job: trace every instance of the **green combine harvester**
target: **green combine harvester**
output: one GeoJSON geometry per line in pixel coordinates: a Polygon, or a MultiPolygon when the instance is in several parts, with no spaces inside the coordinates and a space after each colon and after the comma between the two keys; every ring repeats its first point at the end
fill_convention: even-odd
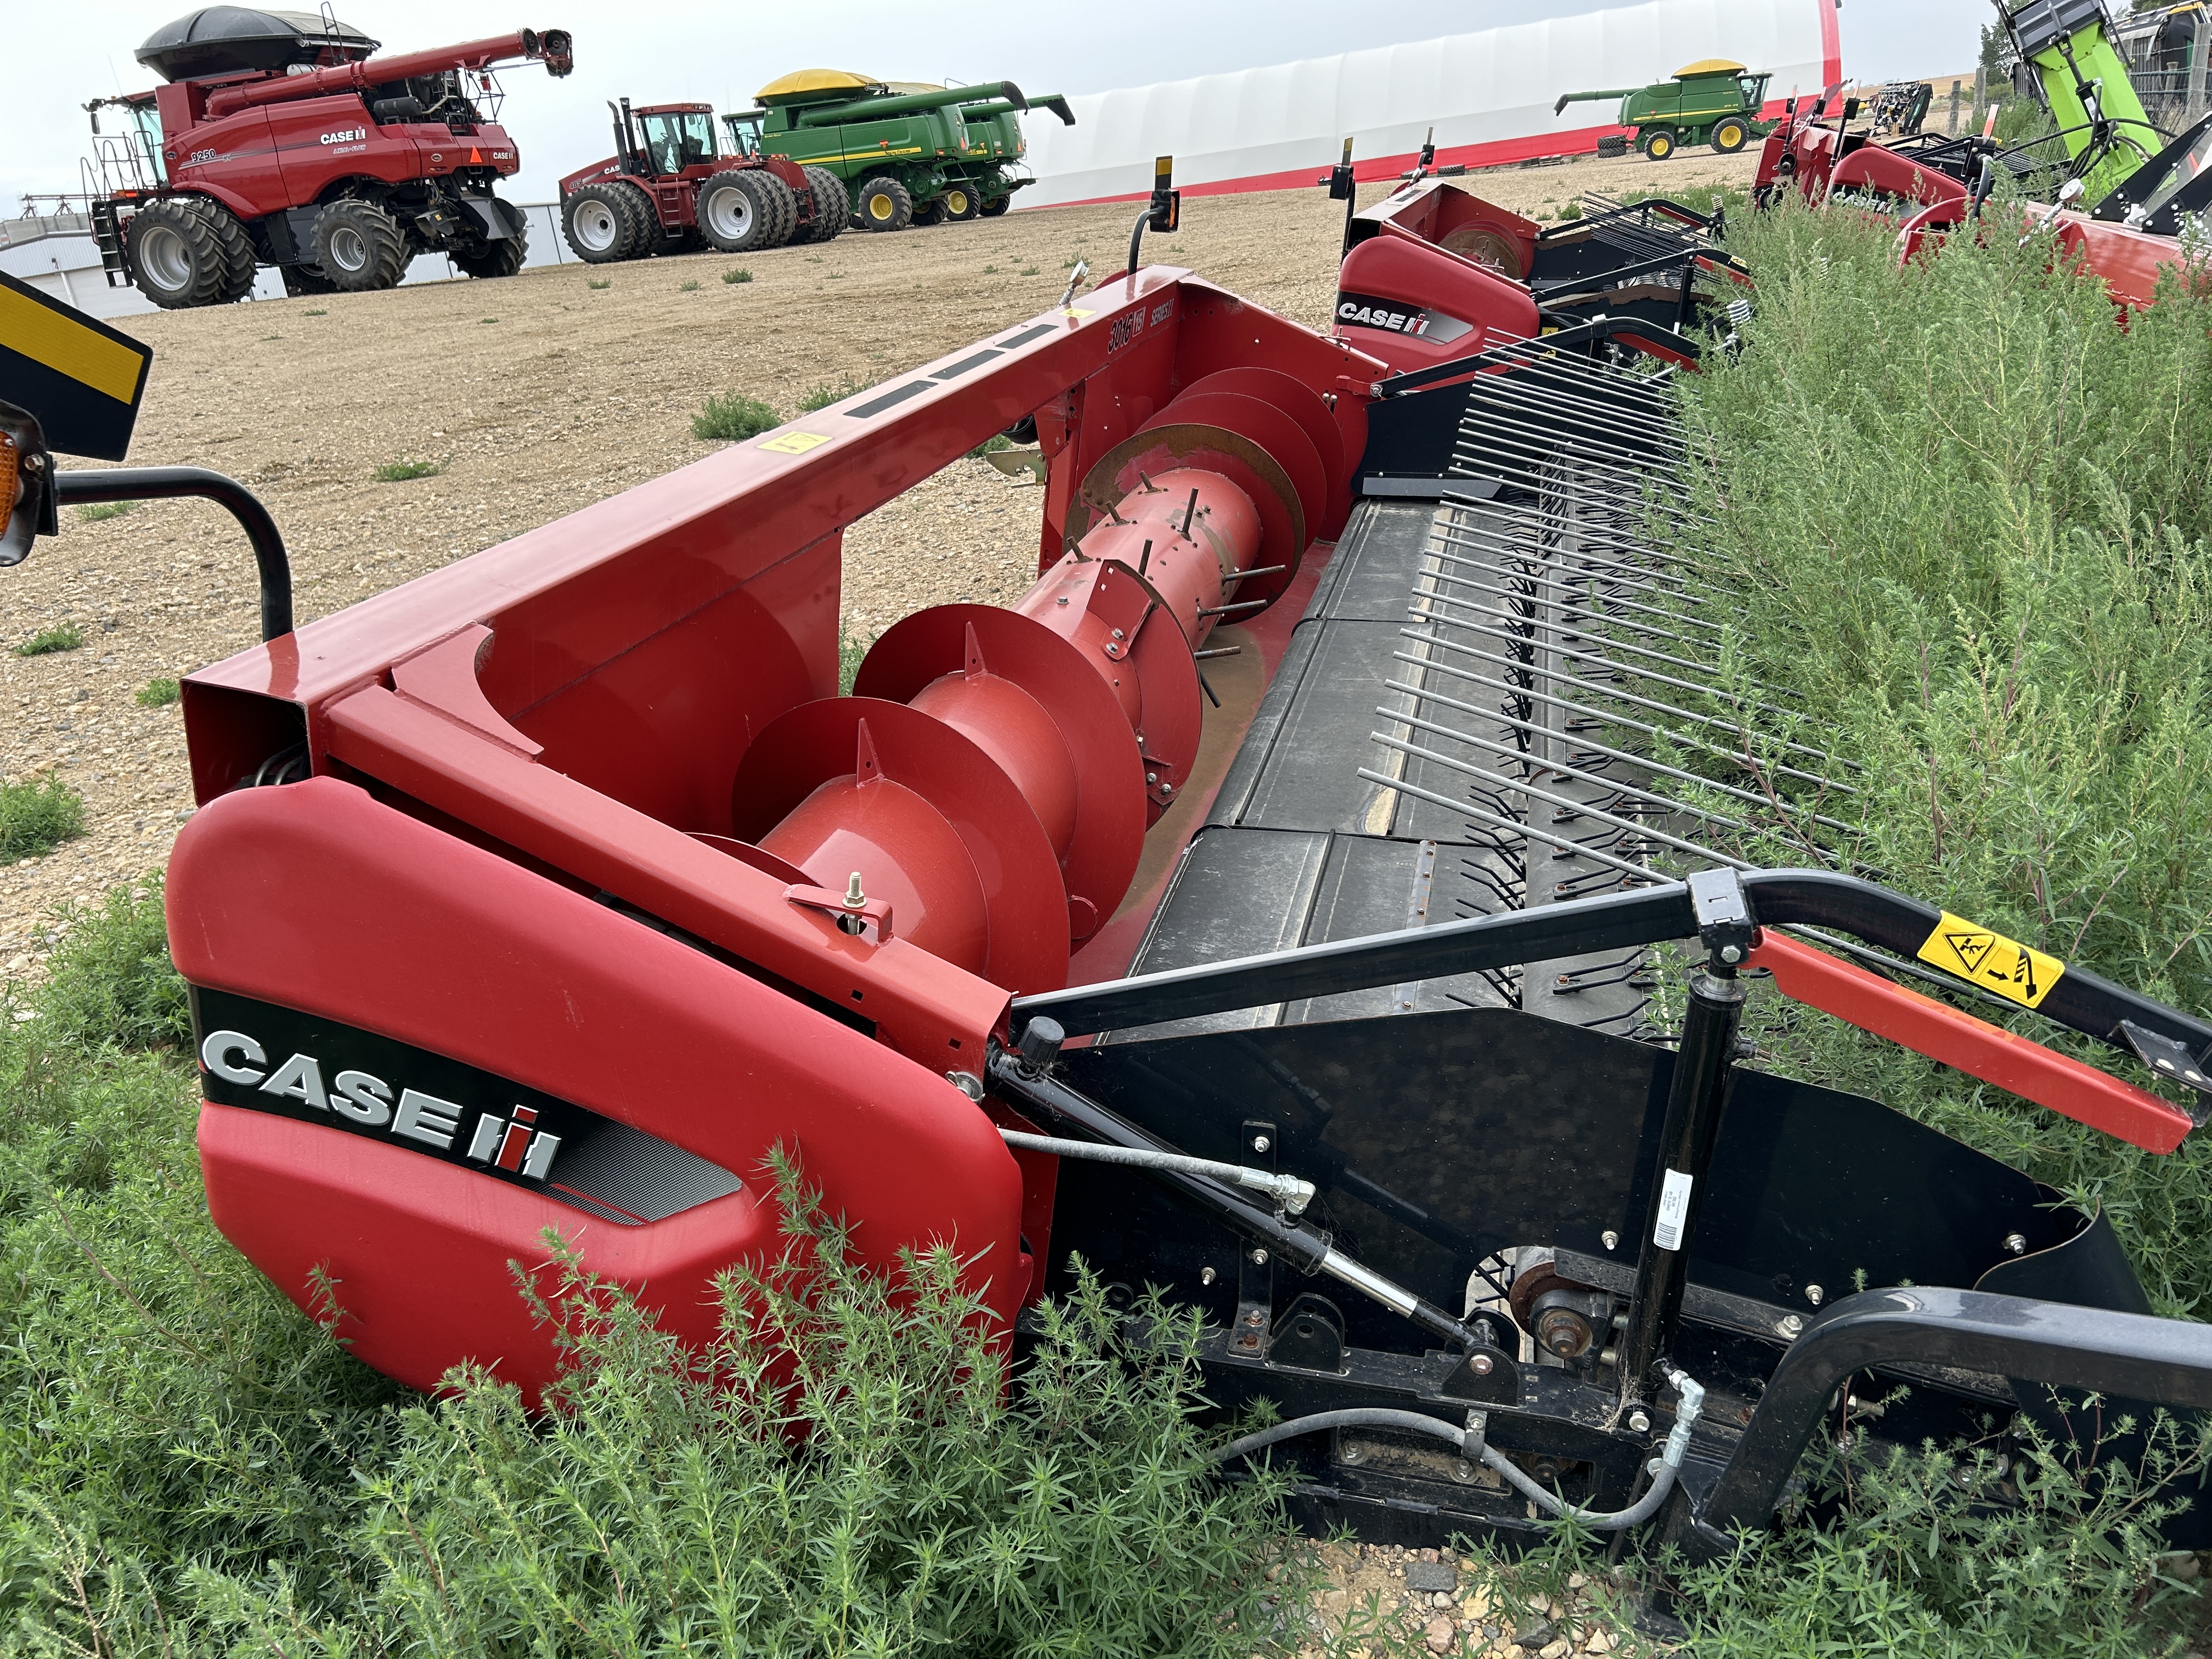
{"type": "Polygon", "coordinates": [[[761,107],[723,118],[739,155],[781,156],[802,166],[825,167],[846,183],[854,228],[881,231],[1001,215],[1029,179],[1018,172],[1026,149],[1018,116],[1034,109],[1048,110],[1072,126],[1075,118],[1062,95],[1029,99],[1011,82],[953,87],[883,82],[846,71],[814,69],[787,75],[755,94],[761,107]]]}
{"type": "Polygon", "coordinates": [[[1676,70],[1669,80],[1638,88],[1596,90],[1562,94],[1554,106],[1555,117],[1571,102],[1622,99],[1617,125],[1632,131],[1629,136],[1610,135],[1599,141],[1599,155],[1623,155],[1632,142],[1652,161],[1668,160],[1681,145],[1707,143],[1720,154],[1734,154],[1753,138],[1765,136],[1773,124],[1758,118],[1771,75],[1752,73],[1743,64],[1718,58],[1698,61],[1676,70]]]}

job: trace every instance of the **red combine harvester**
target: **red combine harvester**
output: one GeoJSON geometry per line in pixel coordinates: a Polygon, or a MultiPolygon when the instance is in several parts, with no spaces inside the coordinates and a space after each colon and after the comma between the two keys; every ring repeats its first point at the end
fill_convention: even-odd
{"type": "Polygon", "coordinates": [[[832,240],[844,228],[848,211],[846,187],[831,170],[767,155],[730,156],[718,153],[717,125],[711,105],[691,103],[636,107],[627,98],[610,106],[617,154],[560,180],[563,235],[580,258],[594,264],[711,246],[726,253],[832,240]]]}
{"type": "Polygon", "coordinates": [[[223,6],[203,9],[155,33],[136,54],[168,82],[155,91],[90,103],[96,136],[100,108],[119,106],[129,112],[131,131],[98,148],[89,212],[111,286],[131,283],[166,309],[234,302],[250,292],[258,265],[279,266],[289,295],[368,291],[397,285],[416,253],[437,249],[469,276],[511,276],[524,264],[527,230],[520,210],[495,194],[495,184],[520,166],[513,140],[485,112],[500,99],[490,70],[502,62],[539,61],[556,77],[572,69],[571,40],[564,30],[532,31],[386,58],[371,58],[380,44],[347,26],[301,14],[223,6]]]}
{"type": "MultiPolygon", "coordinates": [[[[1690,336],[1606,318],[1406,374],[1178,270],[1150,265],[769,433],[300,629],[272,602],[266,643],[187,678],[183,698],[197,799],[167,885],[172,951],[192,992],[206,1191],[221,1229],[303,1307],[334,1291],[352,1352],[421,1389],[471,1357],[536,1394],[560,1361],[511,1279],[556,1231],[687,1341],[712,1334],[717,1271],[779,1248],[770,1149],[793,1153],[870,1264],[942,1239],[1015,1342],[1079,1255],[1124,1302],[1152,1284],[1201,1310],[1206,1395],[1226,1412],[1267,1399],[1286,1419],[1223,1454],[1272,1449],[1306,1522],[1425,1544],[1574,1509],[1605,1529],[1654,1522],[1694,1555],[1772,1521],[1809,1436],[1838,1428],[1905,1445],[2027,1418],[2065,1436],[2067,1389],[2189,1408],[2212,1406],[2212,1331],[2154,1317],[2106,1219],[1875,1102],[1759,1071],[1738,1035],[1754,981],[2154,1152],[2171,1152],[2207,1113],[2212,1025],[1856,875],[1827,837],[1850,763],[1754,730],[1779,692],[1722,680],[1693,568],[1643,538],[1648,506],[1680,490],[1661,363],[1621,343],[1690,336]],[[1014,606],[941,605],[890,628],[837,696],[841,536],[859,518],[1024,419],[1047,466],[1037,582],[1014,606]],[[1987,1006],[2094,1039],[2140,1083],[2056,1053],[1970,1012],[1987,1006]],[[1808,867],[1759,869],[1729,848],[1784,822],[1808,867]],[[1689,756],[1703,756],[1726,812],[1680,799],[1689,756]]],[[[58,475],[62,500],[135,489],[130,471],[58,475]]]]}

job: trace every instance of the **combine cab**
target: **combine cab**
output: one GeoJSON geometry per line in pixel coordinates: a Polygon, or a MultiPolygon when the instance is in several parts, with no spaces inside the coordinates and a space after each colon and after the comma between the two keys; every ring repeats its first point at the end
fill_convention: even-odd
{"type": "Polygon", "coordinates": [[[250,292],[258,265],[279,266],[291,295],[374,290],[398,284],[417,252],[441,250],[469,276],[512,276],[526,260],[526,228],[520,211],[495,193],[496,182],[520,168],[514,143],[490,116],[500,99],[490,70],[500,62],[540,61],[556,76],[572,67],[570,39],[563,30],[535,31],[386,58],[371,58],[379,43],[331,19],[224,6],[196,12],[155,33],[136,55],[168,82],[155,91],[88,105],[97,136],[100,108],[122,106],[132,125],[124,142],[100,145],[91,214],[111,286],[133,283],[159,307],[176,308],[234,302],[250,292]]]}
{"type": "Polygon", "coordinates": [[[811,70],[784,76],[757,94],[761,108],[726,118],[740,151],[828,168],[845,182],[855,228],[883,231],[1000,215],[1028,179],[1015,172],[1026,149],[1016,115],[1034,108],[1049,110],[1071,126],[1075,118],[1062,96],[1028,100],[1012,82],[949,88],[880,82],[848,72],[811,70]]]}
{"type": "Polygon", "coordinates": [[[720,153],[713,106],[700,103],[634,107],[627,98],[610,106],[617,154],[563,179],[560,185],[564,237],[580,258],[594,264],[711,246],[726,253],[831,240],[842,230],[848,207],[843,185],[832,171],[741,149],[735,156],[720,153]]]}

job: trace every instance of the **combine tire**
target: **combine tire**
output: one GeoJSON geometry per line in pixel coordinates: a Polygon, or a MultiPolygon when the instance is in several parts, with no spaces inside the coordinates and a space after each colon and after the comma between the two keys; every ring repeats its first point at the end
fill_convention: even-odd
{"type": "Polygon", "coordinates": [[[979,217],[995,217],[1004,216],[1009,210],[1013,198],[1010,194],[985,201],[979,210],[979,217]]]}
{"type": "Polygon", "coordinates": [[[229,303],[241,298],[252,287],[254,265],[252,245],[234,216],[218,204],[179,198],[152,203],[135,214],[128,226],[127,247],[137,287],[158,307],[174,309],[229,303]]]}
{"type": "Polygon", "coordinates": [[[1658,130],[1645,135],[1640,144],[1646,159],[1655,161],[1662,161],[1668,159],[1675,153],[1677,143],[1674,135],[1670,131],[1658,130]]]}
{"type": "Polygon", "coordinates": [[[734,169],[712,176],[699,188],[695,213],[701,232],[715,249],[725,253],[747,252],[776,246],[787,238],[795,213],[795,201],[781,181],[765,170],[734,169]]]}
{"type": "Polygon", "coordinates": [[[520,271],[526,260],[526,234],[519,233],[512,238],[478,244],[473,246],[455,251],[449,256],[454,267],[471,278],[495,278],[511,276],[520,271]]]}
{"type": "Polygon", "coordinates": [[[851,210],[850,200],[842,179],[827,168],[809,165],[803,169],[807,179],[815,212],[803,240],[811,244],[834,240],[846,227],[851,210]]]}
{"type": "Polygon", "coordinates": [[[948,216],[944,199],[940,198],[915,205],[910,223],[919,227],[934,226],[944,222],[948,216]]]}
{"type": "Polygon", "coordinates": [[[1625,157],[1629,145],[1624,134],[1608,134],[1598,138],[1595,153],[1601,159],[1614,159],[1625,157]]]}
{"type": "Polygon", "coordinates": [[[629,188],[622,184],[583,185],[565,198],[562,204],[563,238],[580,259],[589,264],[605,264],[629,259],[638,251],[629,188]]]}
{"type": "Polygon", "coordinates": [[[975,219],[982,210],[982,201],[973,185],[964,181],[955,181],[948,186],[940,200],[945,219],[954,223],[975,219]]]}
{"type": "Polygon", "coordinates": [[[1716,124],[1711,134],[1711,146],[1717,153],[1726,155],[1736,153],[1745,146],[1749,136],[1748,127],[1741,118],[1727,116],[1716,124]]]}
{"type": "Polygon", "coordinates": [[[301,263],[280,267],[287,297],[313,297],[327,295],[337,291],[334,285],[312,264],[301,263]]]}
{"type": "Polygon", "coordinates": [[[315,264],[339,292],[362,292],[387,289],[398,283],[410,259],[405,237],[391,215],[375,203],[349,198],[328,204],[317,216],[311,240],[315,264]]]}
{"type": "Polygon", "coordinates": [[[913,221],[915,210],[911,194],[895,177],[879,176],[864,181],[854,202],[856,222],[865,230],[884,232],[903,229],[913,221]]]}

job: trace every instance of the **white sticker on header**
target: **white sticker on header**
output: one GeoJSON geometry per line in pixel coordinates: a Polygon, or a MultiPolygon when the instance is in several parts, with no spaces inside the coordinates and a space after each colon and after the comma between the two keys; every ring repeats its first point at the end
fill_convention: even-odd
{"type": "Polygon", "coordinates": [[[1665,1172],[1652,1242],[1660,1248],[1672,1251],[1682,1249],[1684,1224],[1693,1185],[1692,1176],[1669,1168],[1665,1172]]]}

